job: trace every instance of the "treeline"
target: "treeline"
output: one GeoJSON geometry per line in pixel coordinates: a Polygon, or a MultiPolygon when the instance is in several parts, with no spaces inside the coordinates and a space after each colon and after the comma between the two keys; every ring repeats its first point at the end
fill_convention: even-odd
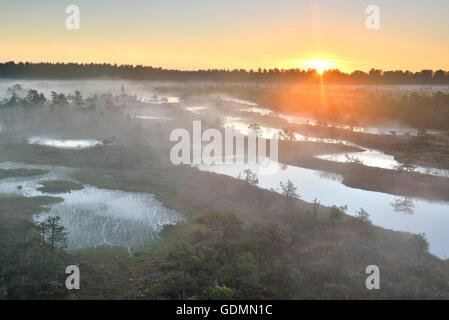
{"type": "MultiPolygon", "coordinates": [[[[25,90],[20,84],[16,84],[10,88],[8,88],[7,93],[12,95],[11,96],[0,101],[0,108],[5,107],[15,107],[17,106],[30,108],[48,106],[52,107],[56,106],[60,107],[69,106],[84,109],[95,109],[100,100],[102,100],[107,108],[111,108],[115,106],[112,100],[113,95],[109,93],[100,95],[95,95],[84,98],[80,91],[74,91],[74,93],[66,95],[62,93],[58,93],[54,91],[51,91],[49,99],[41,92],[34,89],[25,90]],[[23,94],[23,97],[18,96],[23,94]]],[[[123,94],[122,94],[122,97],[130,97],[123,94]]]]}
{"type": "Polygon", "coordinates": [[[294,86],[281,88],[274,86],[249,86],[230,85],[222,87],[217,90],[216,86],[205,87],[193,90],[186,89],[181,93],[184,95],[196,93],[211,94],[218,92],[227,94],[237,98],[251,101],[277,112],[289,114],[303,114],[308,115],[315,119],[333,124],[347,125],[351,127],[362,125],[377,125],[394,121],[398,121],[402,124],[410,127],[445,130],[449,130],[449,93],[444,90],[389,90],[378,87],[372,88],[334,87],[328,86],[323,93],[319,86],[307,88],[294,86]]]}
{"type": "MultiPolygon", "coordinates": [[[[305,70],[297,69],[264,69],[260,68],[256,70],[235,69],[231,70],[226,69],[213,69],[190,71],[177,70],[158,67],[135,65],[100,64],[56,63],[34,63],[24,62],[16,63],[11,61],[0,64],[0,78],[27,79],[81,79],[104,78],[138,80],[155,80],[186,81],[190,80],[203,81],[259,82],[318,82],[322,79],[316,71],[311,69],[305,70]]],[[[347,84],[449,84],[449,72],[441,70],[424,70],[417,72],[403,71],[399,70],[393,71],[384,71],[372,68],[369,72],[357,71],[346,73],[333,69],[324,72],[322,78],[326,83],[347,84]]]]}

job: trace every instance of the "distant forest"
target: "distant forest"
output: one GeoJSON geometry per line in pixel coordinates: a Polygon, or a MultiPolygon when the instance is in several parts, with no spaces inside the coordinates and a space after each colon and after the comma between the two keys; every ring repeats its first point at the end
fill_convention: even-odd
{"type": "MultiPolygon", "coordinates": [[[[267,69],[247,70],[243,69],[225,70],[214,69],[191,71],[174,70],[138,65],[97,64],[59,63],[23,63],[8,62],[0,64],[0,78],[17,79],[81,79],[104,78],[138,80],[155,80],[186,81],[190,80],[203,81],[255,82],[318,82],[322,79],[315,70],[285,69],[267,69]]],[[[449,72],[441,70],[424,70],[417,72],[403,71],[399,70],[393,71],[384,71],[372,68],[369,72],[357,71],[350,73],[344,73],[336,69],[323,72],[322,80],[327,83],[340,84],[449,84],[449,72]]]]}

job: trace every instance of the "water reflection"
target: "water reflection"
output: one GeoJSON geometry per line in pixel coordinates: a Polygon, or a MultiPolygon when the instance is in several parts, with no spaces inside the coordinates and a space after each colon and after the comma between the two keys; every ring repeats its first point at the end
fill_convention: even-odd
{"type": "Polygon", "coordinates": [[[172,104],[179,103],[180,99],[179,97],[160,97],[156,95],[154,95],[154,96],[150,98],[144,97],[138,98],[138,101],[145,103],[154,104],[172,104]]]}
{"type": "Polygon", "coordinates": [[[240,109],[240,111],[252,113],[256,113],[262,115],[268,115],[273,113],[274,112],[268,109],[257,107],[249,107],[251,108],[246,108],[240,109]]]}
{"type": "Polygon", "coordinates": [[[252,106],[258,106],[258,104],[254,102],[246,100],[233,98],[229,97],[219,97],[222,101],[235,103],[238,104],[252,106]]]}
{"type": "MultiPolygon", "coordinates": [[[[294,132],[292,136],[294,141],[299,141],[319,143],[340,144],[359,148],[365,151],[360,152],[348,152],[318,155],[316,158],[330,161],[352,163],[357,163],[369,166],[387,169],[396,169],[401,165],[394,157],[379,150],[365,148],[349,141],[338,139],[307,136],[294,132]]],[[[257,125],[258,135],[263,138],[268,139],[274,137],[282,139],[287,137],[283,129],[264,126],[246,121],[240,118],[235,117],[225,116],[223,126],[241,134],[247,135],[254,131],[254,126],[257,125]]],[[[443,169],[419,166],[415,166],[414,171],[421,173],[445,177],[449,177],[449,169],[443,169]]]]}
{"type": "Polygon", "coordinates": [[[88,148],[104,144],[101,141],[93,139],[76,140],[66,139],[59,139],[43,137],[31,137],[28,139],[28,143],[31,144],[46,146],[65,149],[79,149],[88,148]]]}
{"type": "MultiPolygon", "coordinates": [[[[319,155],[315,157],[319,159],[337,162],[347,162],[345,163],[357,162],[367,166],[382,168],[387,169],[392,169],[396,170],[402,166],[394,157],[383,152],[378,150],[370,149],[366,149],[362,152],[350,152],[331,154],[319,155]]],[[[412,171],[425,174],[440,176],[445,177],[449,177],[449,169],[430,168],[430,167],[415,166],[412,171]]]]}
{"type": "Polygon", "coordinates": [[[342,183],[343,181],[343,176],[342,176],[339,174],[331,172],[323,171],[317,171],[318,175],[322,178],[331,180],[336,181],[342,183]]]}
{"type": "Polygon", "coordinates": [[[140,246],[154,239],[158,233],[165,225],[178,223],[182,218],[178,212],[165,207],[151,194],[102,189],[87,185],[81,190],[73,190],[69,193],[49,194],[38,191],[42,181],[57,180],[72,180],[69,174],[75,170],[64,167],[4,162],[0,164],[0,169],[43,169],[49,172],[43,175],[28,177],[16,177],[0,180],[0,196],[23,196],[27,197],[50,196],[62,198],[63,202],[50,205],[48,211],[34,216],[36,221],[41,221],[49,216],[60,216],[62,223],[68,232],[68,250],[108,245],[113,246],[122,246],[129,249],[140,246]]]}
{"type": "MultiPolygon", "coordinates": [[[[379,192],[368,191],[345,186],[340,182],[342,177],[313,170],[292,166],[283,166],[285,170],[277,170],[272,174],[259,174],[264,172],[262,164],[251,164],[216,165],[212,166],[202,164],[197,167],[201,170],[224,174],[236,178],[245,170],[249,169],[258,175],[258,186],[267,190],[279,188],[280,182],[291,180],[298,189],[299,194],[303,200],[311,202],[316,198],[324,205],[348,205],[348,214],[354,214],[358,209],[363,208],[368,211],[374,224],[389,229],[419,233],[427,233],[430,244],[430,252],[444,259],[449,258],[449,210],[449,202],[432,202],[412,197],[414,214],[397,214],[391,204],[397,200],[397,196],[379,192]]],[[[281,168],[281,164],[276,164],[281,168]]]]}
{"type": "Polygon", "coordinates": [[[161,120],[166,121],[173,120],[173,118],[166,117],[160,116],[151,116],[141,115],[137,115],[134,117],[138,119],[151,120],[161,120]]]}
{"type": "Polygon", "coordinates": [[[187,107],[186,110],[190,112],[197,113],[200,111],[203,111],[208,109],[208,107],[206,106],[195,106],[191,107],[187,107]]]}
{"type": "Polygon", "coordinates": [[[405,197],[396,199],[395,200],[391,205],[393,208],[395,212],[410,214],[413,214],[414,210],[414,206],[413,199],[408,197],[405,197]]]}
{"type": "Polygon", "coordinates": [[[61,216],[63,225],[69,233],[68,244],[68,249],[76,249],[93,247],[105,245],[126,247],[131,248],[142,246],[149,241],[154,240],[160,230],[167,224],[174,224],[180,220],[180,215],[174,211],[166,208],[150,194],[132,193],[122,191],[98,189],[87,185],[83,190],[72,191],[71,193],[54,195],[63,198],[63,202],[52,205],[49,211],[36,216],[36,221],[41,221],[50,216],[61,216]]]}

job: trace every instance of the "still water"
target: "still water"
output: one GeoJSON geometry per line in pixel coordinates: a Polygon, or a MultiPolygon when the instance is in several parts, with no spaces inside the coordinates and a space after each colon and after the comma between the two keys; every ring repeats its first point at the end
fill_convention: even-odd
{"type": "Polygon", "coordinates": [[[56,180],[72,180],[69,175],[74,169],[55,166],[33,165],[18,163],[4,162],[0,164],[0,169],[43,169],[49,172],[45,174],[29,177],[15,177],[0,180],[0,197],[15,196],[35,197],[40,196],[50,196],[62,198],[62,202],[50,205],[47,212],[43,212],[34,216],[35,221],[39,222],[50,216],[60,216],[63,224],[68,232],[68,250],[94,247],[106,245],[126,247],[129,251],[133,248],[138,247],[156,238],[160,230],[166,225],[174,224],[183,219],[177,211],[166,208],[152,194],[114,190],[102,189],[87,185],[81,190],[72,190],[71,192],[54,194],[45,193],[38,190],[41,181],[56,180]]]}
{"type": "Polygon", "coordinates": [[[337,175],[293,166],[288,166],[271,163],[271,165],[277,166],[278,170],[264,170],[263,166],[258,164],[230,165],[198,165],[200,170],[223,174],[237,178],[242,174],[245,169],[250,169],[258,175],[260,188],[279,190],[280,182],[291,180],[298,189],[299,194],[303,200],[310,202],[316,197],[323,205],[348,205],[348,213],[353,215],[357,209],[363,208],[368,211],[374,224],[388,229],[418,233],[426,233],[430,246],[430,252],[444,259],[449,258],[449,202],[432,202],[415,198],[404,198],[384,193],[369,191],[347,187],[341,183],[341,177],[337,175]],[[398,211],[393,204],[409,199],[409,210],[398,211]]]}

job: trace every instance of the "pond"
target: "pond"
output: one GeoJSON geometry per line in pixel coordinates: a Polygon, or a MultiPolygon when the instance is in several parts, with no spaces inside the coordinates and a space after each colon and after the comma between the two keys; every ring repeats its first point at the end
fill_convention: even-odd
{"type": "Polygon", "coordinates": [[[79,149],[88,148],[101,145],[103,144],[101,141],[93,139],[80,139],[76,140],[70,139],[59,139],[44,137],[28,137],[28,143],[31,144],[46,146],[57,148],[68,149],[79,149]]]}
{"type": "Polygon", "coordinates": [[[180,99],[179,97],[160,97],[156,95],[150,98],[146,97],[142,97],[138,98],[138,101],[145,103],[154,104],[174,104],[179,103],[180,99]]]}
{"type": "MultiPolygon", "coordinates": [[[[315,157],[324,160],[339,162],[351,162],[355,161],[360,162],[364,165],[369,166],[382,168],[389,169],[396,169],[401,164],[395,160],[393,156],[386,154],[381,151],[372,149],[367,149],[360,146],[359,147],[366,150],[362,152],[350,152],[334,154],[320,155],[315,157]]],[[[415,166],[413,171],[425,174],[440,176],[445,177],[449,177],[449,169],[442,169],[430,167],[415,166]]]]}
{"type": "Polygon", "coordinates": [[[146,120],[157,120],[168,121],[173,120],[172,118],[161,116],[155,116],[139,115],[135,115],[134,118],[146,120]]]}
{"type": "Polygon", "coordinates": [[[166,208],[152,194],[114,190],[102,189],[87,185],[81,190],[73,190],[67,193],[49,194],[36,190],[41,186],[40,181],[61,180],[74,180],[68,175],[76,169],[62,167],[41,165],[33,165],[18,163],[4,162],[0,164],[0,169],[41,169],[49,171],[43,175],[28,177],[17,177],[0,180],[0,196],[23,196],[27,197],[50,196],[62,198],[62,202],[50,205],[47,212],[43,212],[34,216],[36,222],[42,221],[49,216],[60,216],[62,223],[68,232],[68,249],[71,250],[101,246],[117,246],[126,247],[130,252],[132,248],[141,246],[155,239],[162,228],[166,225],[175,224],[182,220],[182,216],[176,211],[166,208]]]}

